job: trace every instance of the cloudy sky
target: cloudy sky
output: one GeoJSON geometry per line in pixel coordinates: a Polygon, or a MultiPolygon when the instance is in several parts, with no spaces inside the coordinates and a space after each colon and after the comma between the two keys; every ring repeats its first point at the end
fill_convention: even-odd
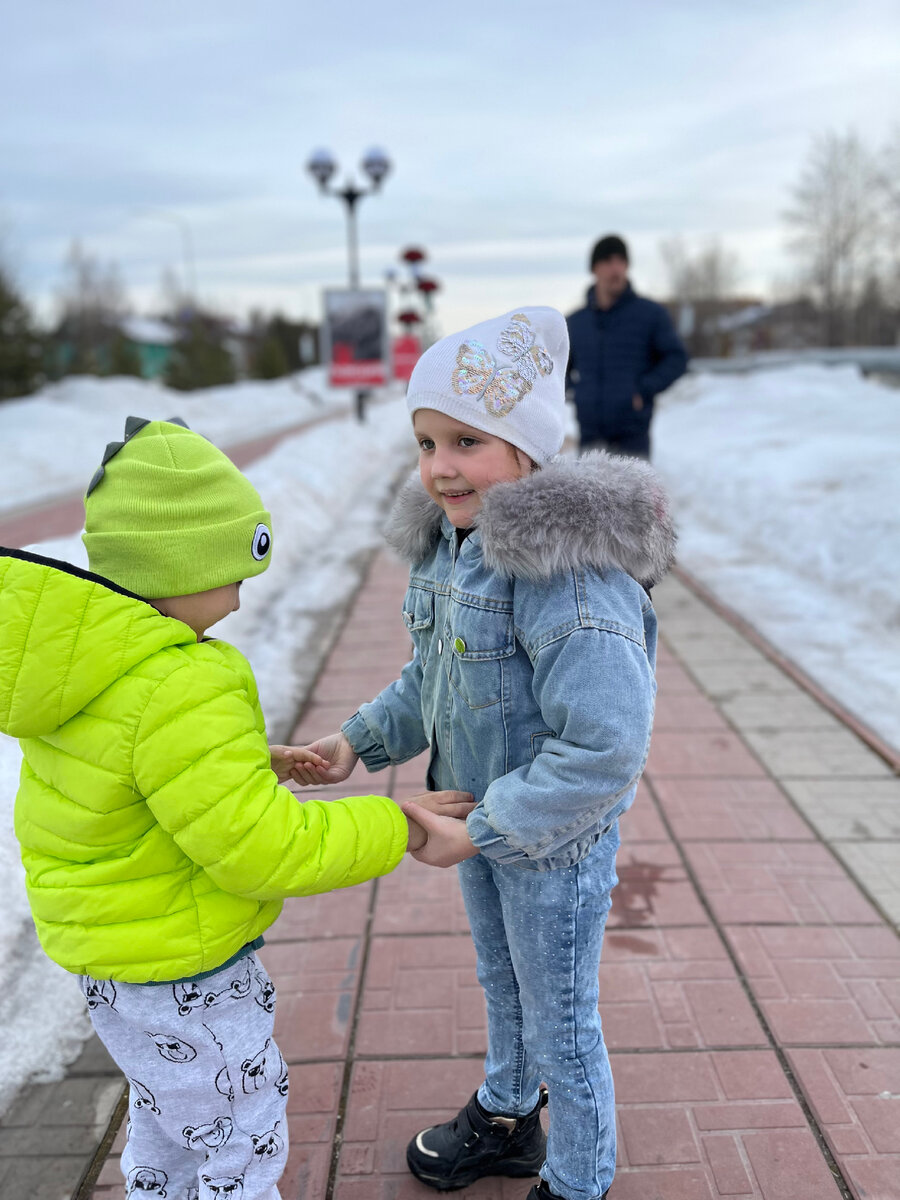
{"type": "Polygon", "coordinates": [[[781,215],[814,135],[853,128],[877,146],[900,121],[900,5],[894,0],[757,0],[737,5],[731,0],[671,0],[419,3],[163,0],[141,5],[112,0],[5,0],[0,58],[0,225],[3,255],[40,311],[50,314],[71,239],[119,266],[136,309],[149,312],[159,301],[163,269],[183,270],[182,227],[193,236],[200,294],[211,303],[240,312],[255,305],[316,317],[322,285],[342,285],[346,276],[345,228],[340,204],[320,196],[303,168],[311,150],[326,145],[350,172],[370,144],[384,145],[396,166],[380,195],[362,202],[360,225],[364,281],[379,284],[403,244],[423,244],[443,285],[439,313],[443,331],[521,304],[576,305],[586,284],[586,249],[601,232],[621,231],[631,242],[635,283],[650,292],[666,290],[658,242],[676,232],[695,245],[715,236],[740,255],[744,291],[768,291],[791,276],[781,215]]]}

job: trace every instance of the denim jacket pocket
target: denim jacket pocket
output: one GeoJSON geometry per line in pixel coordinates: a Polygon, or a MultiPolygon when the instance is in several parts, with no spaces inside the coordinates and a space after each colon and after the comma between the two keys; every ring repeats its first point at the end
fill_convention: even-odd
{"type": "Polygon", "coordinates": [[[402,615],[423,665],[427,662],[434,631],[434,594],[430,591],[420,588],[410,587],[405,598],[402,615]]]}
{"type": "Polygon", "coordinates": [[[503,697],[503,673],[502,660],[515,655],[515,643],[512,613],[503,611],[458,604],[453,609],[452,626],[448,633],[446,649],[452,655],[449,669],[450,681],[469,707],[475,709],[497,704],[503,697]]]}
{"type": "Polygon", "coordinates": [[[555,737],[556,735],[553,731],[543,730],[530,735],[532,759],[537,758],[541,751],[544,743],[548,737],[555,737]]]}

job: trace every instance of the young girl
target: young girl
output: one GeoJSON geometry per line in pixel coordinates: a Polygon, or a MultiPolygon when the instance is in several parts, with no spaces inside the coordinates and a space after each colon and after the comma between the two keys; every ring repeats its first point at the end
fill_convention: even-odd
{"type": "MultiPolygon", "coordinates": [[[[662,492],[648,465],[595,452],[573,461],[556,458],[563,443],[568,342],[564,318],[551,308],[532,308],[511,313],[441,340],[424,354],[411,378],[407,400],[420,450],[420,472],[399,495],[388,540],[412,565],[403,614],[416,648],[401,677],[347,721],[340,732],[313,744],[294,775],[306,783],[346,776],[360,757],[371,772],[430,750],[429,788],[471,790],[477,807],[437,852],[426,847],[416,857],[440,867],[457,863],[487,1003],[489,1042],[484,1083],[457,1116],[412,1138],[408,1166],[421,1181],[442,1190],[461,1188],[486,1175],[542,1176],[528,1199],[596,1200],[608,1191],[615,1168],[614,1093],[598,1009],[598,967],[619,842],[618,818],[631,804],[647,757],[654,708],[656,624],[648,589],[669,567],[675,541],[662,492]],[[540,1127],[548,1087],[551,1131],[547,1143],[540,1127]]],[[[405,809],[428,829],[432,816],[411,803],[405,809]]]]}

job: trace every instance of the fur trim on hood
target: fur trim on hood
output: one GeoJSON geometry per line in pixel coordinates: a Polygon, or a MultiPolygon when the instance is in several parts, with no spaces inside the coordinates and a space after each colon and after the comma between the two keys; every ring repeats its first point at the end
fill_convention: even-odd
{"type": "MultiPolygon", "coordinates": [[[[521,480],[494,485],[485,495],[477,520],[485,564],[504,576],[539,580],[577,567],[619,568],[648,588],[656,584],[673,564],[676,539],[665,494],[653,469],[643,460],[614,456],[602,451],[589,453],[577,459],[560,458],[521,480]]],[[[423,560],[441,535],[443,511],[428,495],[416,473],[404,486],[392,510],[386,533],[388,544],[413,566],[423,560]]]]}

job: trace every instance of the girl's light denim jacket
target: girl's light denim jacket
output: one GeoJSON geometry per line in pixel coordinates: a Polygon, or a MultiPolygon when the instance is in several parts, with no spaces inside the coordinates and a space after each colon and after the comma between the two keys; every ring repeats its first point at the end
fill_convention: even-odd
{"type": "Polygon", "coordinates": [[[430,751],[429,786],[472,791],[477,805],[466,821],[473,843],[490,859],[545,871],[578,862],[633,801],[649,749],[655,698],[656,617],[647,590],[670,566],[675,541],[663,493],[647,464],[595,452],[577,460],[559,460],[521,481],[496,485],[485,495],[477,526],[462,540],[416,478],[407,483],[392,513],[387,540],[413,563],[403,613],[415,651],[399,678],[344,724],[344,732],[370,772],[430,751]]]}

